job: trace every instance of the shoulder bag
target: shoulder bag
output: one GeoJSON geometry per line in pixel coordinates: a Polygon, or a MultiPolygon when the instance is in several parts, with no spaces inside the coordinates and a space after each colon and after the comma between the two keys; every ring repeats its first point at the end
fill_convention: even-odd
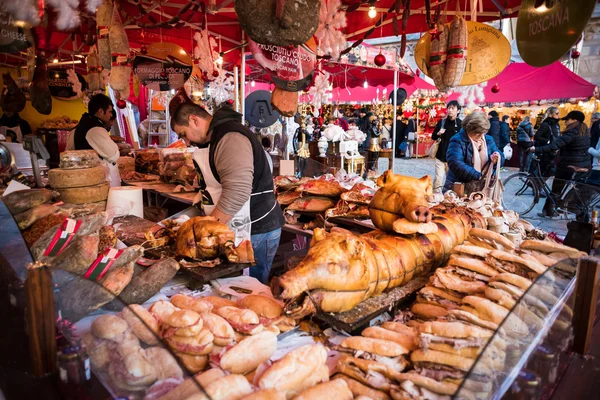
{"type": "MultiPolygon", "coordinates": [[[[441,142],[441,138],[438,138],[432,145],[428,151],[428,154],[429,158],[435,159],[441,142]]],[[[446,118],[443,118],[441,124],[441,129],[444,129],[446,118]]]]}
{"type": "Polygon", "coordinates": [[[482,172],[482,179],[465,183],[464,186],[464,195],[469,196],[473,193],[478,192],[482,193],[487,198],[497,203],[501,202],[504,189],[503,185],[500,179],[501,158],[499,157],[495,165],[496,167],[496,173],[494,176],[494,165],[491,161],[487,163],[482,172]]]}

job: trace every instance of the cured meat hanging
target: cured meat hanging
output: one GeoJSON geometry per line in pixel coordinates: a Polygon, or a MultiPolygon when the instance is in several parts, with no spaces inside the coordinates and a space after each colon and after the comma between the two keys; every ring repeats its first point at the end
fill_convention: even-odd
{"type": "Polygon", "coordinates": [[[42,52],[37,55],[35,71],[32,82],[30,84],[30,96],[32,105],[40,114],[49,115],[52,111],[52,99],[48,83],[48,73],[46,59],[42,52]]]}
{"type": "Polygon", "coordinates": [[[459,15],[457,15],[450,25],[447,52],[447,57],[443,80],[445,88],[453,88],[459,85],[463,77],[466,68],[467,60],[468,33],[467,22],[459,15]]]}
{"type": "Polygon", "coordinates": [[[430,33],[431,37],[431,45],[429,57],[429,72],[436,86],[440,91],[444,91],[448,88],[445,84],[444,81],[446,66],[447,53],[449,29],[445,23],[438,22],[435,29],[430,33]]]}

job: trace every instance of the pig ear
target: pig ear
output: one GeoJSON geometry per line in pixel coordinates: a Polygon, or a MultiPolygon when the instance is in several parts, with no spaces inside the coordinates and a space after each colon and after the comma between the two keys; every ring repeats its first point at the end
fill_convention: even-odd
{"type": "Polygon", "coordinates": [[[424,190],[428,191],[432,190],[432,180],[430,175],[426,175],[419,179],[419,180],[424,190]]]}
{"type": "Polygon", "coordinates": [[[386,185],[387,184],[393,180],[393,172],[392,174],[391,170],[387,170],[378,178],[377,183],[377,185],[380,187],[385,187],[386,185]]]}

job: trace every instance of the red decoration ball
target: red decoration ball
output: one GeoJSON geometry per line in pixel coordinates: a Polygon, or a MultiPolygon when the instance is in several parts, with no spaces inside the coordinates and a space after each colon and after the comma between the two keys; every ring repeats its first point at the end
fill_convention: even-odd
{"type": "Polygon", "coordinates": [[[416,76],[420,77],[421,73],[422,72],[418,69],[417,68],[416,75],[416,76]]]}
{"type": "Polygon", "coordinates": [[[167,71],[162,71],[160,74],[160,76],[163,78],[165,78],[169,75],[165,72],[167,71]]]}
{"type": "Polygon", "coordinates": [[[381,53],[380,53],[374,58],[374,62],[376,66],[380,67],[386,64],[386,57],[381,53]]]}
{"type": "Polygon", "coordinates": [[[212,76],[216,78],[217,77],[219,76],[219,71],[217,70],[215,70],[212,72],[212,76]]]}
{"type": "Polygon", "coordinates": [[[230,106],[234,105],[233,104],[233,100],[229,99],[231,100],[227,100],[226,103],[230,106]]]}
{"type": "Polygon", "coordinates": [[[492,93],[498,93],[500,90],[500,88],[497,82],[491,89],[492,93]]]}
{"type": "Polygon", "coordinates": [[[140,51],[141,54],[146,55],[148,53],[148,49],[147,46],[141,46],[140,51]]]}
{"type": "Polygon", "coordinates": [[[203,73],[201,77],[203,81],[207,81],[208,79],[208,77],[206,73],[203,73]]]}
{"type": "Polygon", "coordinates": [[[579,58],[581,54],[579,50],[573,49],[575,50],[572,50],[571,54],[571,58],[576,59],[578,59],[579,58]]]}
{"type": "Polygon", "coordinates": [[[122,99],[119,99],[116,104],[119,109],[124,109],[126,106],[126,101],[122,99]]]}

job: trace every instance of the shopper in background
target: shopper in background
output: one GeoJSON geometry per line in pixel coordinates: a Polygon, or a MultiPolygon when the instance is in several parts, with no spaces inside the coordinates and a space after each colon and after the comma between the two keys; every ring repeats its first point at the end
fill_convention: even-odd
{"type": "MultiPolygon", "coordinates": [[[[534,137],[534,147],[541,147],[551,144],[554,140],[560,136],[559,116],[561,111],[556,107],[549,107],[546,111],[539,127],[534,137]]],[[[547,177],[553,176],[555,171],[554,160],[556,153],[548,152],[542,154],[540,158],[540,169],[542,176],[547,177]]]]}
{"type": "Polygon", "coordinates": [[[212,117],[204,108],[192,103],[181,103],[171,117],[171,128],[189,145],[193,143],[199,145],[192,157],[199,177],[200,191],[193,203],[209,215],[224,223],[228,223],[236,235],[236,239],[251,239],[256,265],[250,268],[250,276],[257,278],[262,284],[267,283],[274,257],[278,247],[284,219],[273,190],[273,178],[265,152],[256,135],[243,125],[241,115],[228,106],[217,109],[212,117]]]}
{"type": "Polygon", "coordinates": [[[21,118],[17,112],[4,111],[3,115],[0,118],[0,126],[1,130],[6,138],[10,138],[11,142],[15,142],[22,143],[24,136],[32,133],[31,127],[27,121],[21,118]]]}
{"type": "Polygon", "coordinates": [[[460,106],[458,102],[453,100],[447,104],[447,116],[438,122],[432,134],[432,140],[440,140],[440,141],[435,158],[435,177],[433,183],[433,191],[436,193],[441,193],[442,191],[448,170],[448,166],[446,158],[447,149],[451,139],[456,133],[460,131],[462,121],[458,117],[460,110],[460,106]]]}
{"type": "Polygon", "coordinates": [[[487,134],[492,137],[497,147],[501,150],[500,143],[500,126],[499,115],[494,109],[488,113],[490,124],[490,128],[487,134]]]}
{"type": "MultiPolygon", "coordinates": [[[[566,180],[571,178],[573,171],[569,166],[573,166],[583,168],[590,168],[590,156],[588,152],[590,148],[590,139],[588,127],[584,122],[585,116],[581,111],[571,111],[563,119],[566,123],[566,127],[561,136],[552,140],[551,144],[540,146],[534,146],[530,150],[542,154],[553,154],[560,149],[560,158],[555,177],[552,184],[552,193],[560,196],[566,180]]],[[[547,199],[542,212],[537,215],[546,218],[555,216],[554,203],[547,199]]]]}
{"type": "Polygon", "coordinates": [[[500,133],[499,144],[500,144],[499,148],[502,152],[503,151],[505,146],[511,143],[510,135],[510,127],[508,122],[509,118],[509,116],[508,115],[504,115],[501,122],[500,123],[500,133]]]}
{"type": "Polygon", "coordinates": [[[529,116],[525,116],[523,120],[519,125],[517,129],[517,141],[519,149],[520,159],[520,172],[528,172],[531,160],[533,154],[528,150],[531,148],[534,135],[534,131],[529,116]]]}
{"type": "Polygon", "coordinates": [[[592,148],[596,148],[600,138],[600,112],[594,112],[591,117],[590,136],[591,142],[591,146],[592,148]]]}
{"type": "Polygon", "coordinates": [[[397,113],[395,122],[396,128],[396,142],[395,157],[399,158],[404,156],[407,147],[406,138],[406,132],[407,125],[402,119],[402,114],[401,110],[397,113]]]}
{"type": "Polygon", "coordinates": [[[482,112],[474,112],[462,120],[462,129],[450,139],[446,157],[448,165],[448,172],[444,186],[443,191],[453,190],[454,182],[466,183],[482,179],[482,172],[486,164],[490,161],[496,163],[499,157],[503,158],[504,156],[498,148],[490,135],[486,135],[490,128],[490,122],[482,112]]]}

